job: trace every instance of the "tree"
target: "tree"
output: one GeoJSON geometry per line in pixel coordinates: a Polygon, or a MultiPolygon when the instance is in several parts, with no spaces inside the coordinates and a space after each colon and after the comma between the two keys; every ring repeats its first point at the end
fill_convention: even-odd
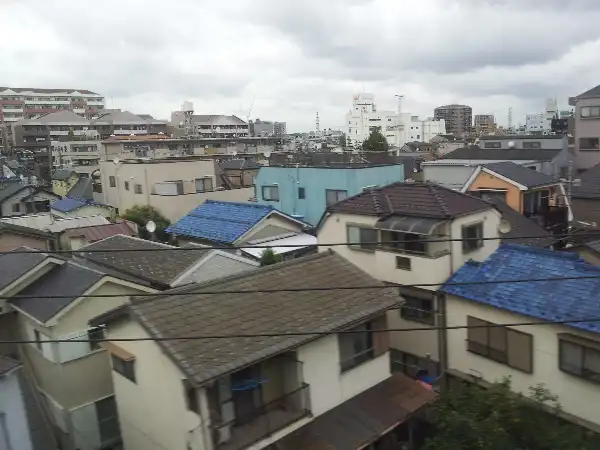
{"type": "Polygon", "coordinates": [[[156,225],[156,230],[154,234],[159,241],[166,241],[168,237],[164,230],[170,225],[170,221],[166,218],[157,210],[153,207],[148,205],[136,205],[126,211],[121,216],[122,219],[128,220],[137,224],[139,229],[139,236],[147,240],[151,238],[150,234],[146,229],[146,225],[149,221],[153,221],[156,225]]]}
{"type": "Polygon", "coordinates": [[[280,255],[275,254],[275,253],[271,248],[267,248],[262,252],[260,260],[260,266],[266,266],[275,264],[281,261],[281,259],[280,255]]]}
{"type": "Polygon", "coordinates": [[[362,147],[364,151],[383,152],[387,152],[389,148],[389,145],[384,135],[376,127],[371,133],[368,138],[364,141],[362,147]]]}
{"type": "Polygon", "coordinates": [[[512,449],[555,450],[569,449],[578,450],[590,450],[600,448],[600,442],[597,435],[592,435],[588,432],[559,418],[560,406],[556,397],[541,385],[531,388],[527,397],[512,393],[510,379],[506,379],[501,382],[493,384],[488,390],[476,385],[465,385],[442,393],[434,407],[436,422],[436,435],[427,439],[423,450],[453,450],[457,449],[506,450],[512,449]]]}

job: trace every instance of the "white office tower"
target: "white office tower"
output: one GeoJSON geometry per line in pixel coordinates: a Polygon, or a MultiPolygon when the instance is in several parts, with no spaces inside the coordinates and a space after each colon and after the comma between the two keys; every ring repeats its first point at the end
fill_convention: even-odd
{"type": "Polygon", "coordinates": [[[346,122],[345,131],[347,138],[347,146],[352,147],[360,147],[365,139],[367,139],[373,130],[378,129],[386,138],[390,147],[396,147],[401,148],[406,142],[428,142],[432,137],[446,133],[444,120],[436,120],[429,118],[423,120],[409,113],[402,113],[395,111],[379,111],[375,103],[373,93],[361,93],[354,96],[352,108],[346,115],[346,122]]]}
{"type": "Polygon", "coordinates": [[[549,98],[546,100],[546,104],[544,116],[544,125],[545,131],[549,132],[551,129],[551,123],[553,118],[558,116],[559,112],[556,98],[549,98]]]}

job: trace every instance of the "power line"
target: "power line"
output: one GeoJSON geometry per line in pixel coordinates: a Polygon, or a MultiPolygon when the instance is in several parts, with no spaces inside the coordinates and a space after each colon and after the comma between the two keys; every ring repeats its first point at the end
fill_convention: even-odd
{"type": "Polygon", "coordinates": [[[555,282],[575,280],[600,279],[600,275],[594,276],[578,276],[562,277],[540,278],[531,278],[507,280],[496,280],[435,283],[374,285],[354,286],[333,286],[271,289],[240,290],[186,291],[182,292],[178,290],[174,292],[162,291],[151,293],[115,294],[90,294],[38,295],[20,295],[0,296],[0,299],[28,299],[32,298],[39,299],[84,298],[105,298],[128,297],[154,297],[161,296],[168,297],[173,296],[196,295],[244,294],[261,293],[298,292],[311,292],[343,290],[384,289],[406,287],[427,287],[450,286],[479,285],[506,284],[536,282],[555,282]]]}
{"type": "MultiPolygon", "coordinates": [[[[266,249],[275,247],[282,248],[297,248],[306,247],[306,245],[290,244],[278,245],[273,244],[269,245],[250,245],[228,246],[223,245],[179,247],[157,246],[153,248],[113,249],[85,249],[85,247],[75,250],[15,250],[4,252],[0,252],[0,256],[23,254],[70,254],[107,253],[122,253],[182,251],[223,250],[250,249],[266,249]]],[[[575,237],[600,237],[600,232],[596,233],[572,233],[543,236],[535,235],[529,235],[502,237],[458,238],[428,239],[424,239],[422,243],[433,243],[477,241],[513,240],[530,239],[549,239],[558,240],[575,237]]],[[[399,244],[410,243],[414,244],[415,240],[391,240],[393,241],[359,242],[319,243],[314,246],[323,247],[349,246],[374,248],[390,244],[399,244]]]]}
{"type": "Polygon", "coordinates": [[[541,322],[519,322],[498,324],[464,325],[436,327],[394,328],[363,330],[314,331],[299,332],[236,334],[222,334],[204,335],[157,337],[131,338],[124,338],[72,339],[23,340],[0,340],[0,344],[26,344],[49,343],[59,343],[114,342],[168,341],[191,340],[205,340],[216,339],[282,337],[311,336],[323,336],[337,334],[354,334],[396,332],[431,331],[488,328],[498,328],[526,326],[555,325],[581,323],[600,322],[600,317],[594,318],[576,319],[547,321],[541,322]]]}

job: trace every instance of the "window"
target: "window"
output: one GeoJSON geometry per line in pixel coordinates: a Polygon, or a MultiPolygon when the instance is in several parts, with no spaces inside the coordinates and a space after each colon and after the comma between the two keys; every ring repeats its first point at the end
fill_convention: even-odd
{"type": "Polygon", "coordinates": [[[428,253],[427,252],[426,236],[409,233],[404,233],[393,231],[383,230],[381,241],[383,242],[382,247],[388,249],[411,253],[422,254],[428,253]]]}
{"type": "Polygon", "coordinates": [[[94,329],[89,329],[87,333],[88,335],[90,351],[94,351],[100,349],[101,347],[101,342],[96,341],[94,340],[99,340],[104,339],[104,330],[101,328],[92,328],[94,329]]]}
{"type": "Polygon", "coordinates": [[[116,180],[114,176],[109,176],[109,183],[110,187],[116,187],[116,180]]]}
{"type": "Polygon", "coordinates": [[[581,117],[584,118],[596,118],[600,117],[600,106],[591,106],[587,107],[582,107],[581,110],[581,117]]]}
{"type": "Polygon", "coordinates": [[[183,384],[184,392],[186,403],[188,410],[199,413],[198,392],[191,384],[188,380],[183,380],[183,384]]]}
{"type": "Polygon", "coordinates": [[[129,183],[130,182],[126,181],[125,180],[124,185],[125,190],[129,191],[129,183]]]}
{"type": "Polygon", "coordinates": [[[329,189],[325,191],[326,195],[326,206],[330,206],[342,200],[346,199],[348,195],[346,190],[329,190],[329,189]]]}
{"type": "Polygon", "coordinates": [[[524,141],[523,144],[523,148],[536,149],[541,149],[541,142],[537,141],[524,141]]]}
{"type": "Polygon", "coordinates": [[[589,346],[582,342],[575,342],[578,338],[572,340],[559,339],[559,366],[561,371],[578,376],[593,382],[600,383],[600,346],[590,342],[589,346]]]}
{"type": "Polygon", "coordinates": [[[195,182],[195,188],[197,193],[208,192],[212,192],[213,190],[213,183],[212,178],[204,178],[200,179],[196,179],[195,182]]]}
{"type": "Polygon", "coordinates": [[[506,202],[506,191],[487,190],[483,189],[479,189],[479,190],[472,193],[476,193],[483,199],[488,199],[492,200],[497,199],[503,201],[501,202],[506,202]]]}
{"type": "Polygon", "coordinates": [[[298,190],[298,199],[305,199],[305,188],[303,187],[299,187],[298,190]]]}
{"type": "Polygon", "coordinates": [[[279,190],[278,186],[263,186],[262,189],[262,194],[263,200],[268,201],[279,201],[279,190]]]}
{"type": "Polygon", "coordinates": [[[515,369],[528,373],[533,373],[533,336],[507,327],[493,327],[494,324],[474,317],[468,316],[467,321],[468,328],[467,333],[467,347],[468,351],[506,365],[515,369]]]}
{"type": "Polygon", "coordinates": [[[497,149],[501,148],[501,143],[499,142],[485,142],[484,144],[484,148],[493,149],[497,149]]]}
{"type": "Polygon", "coordinates": [[[462,232],[462,243],[463,253],[468,253],[476,250],[483,247],[483,225],[484,224],[480,223],[464,226],[463,225],[462,232]]]}
{"type": "Polygon", "coordinates": [[[432,298],[422,298],[404,295],[403,296],[405,300],[400,311],[401,317],[402,317],[408,320],[434,325],[434,303],[432,298]]]}
{"type": "Polygon", "coordinates": [[[142,185],[140,184],[135,184],[134,186],[135,194],[142,194],[142,185]]]}
{"type": "Polygon", "coordinates": [[[425,370],[431,378],[436,379],[440,373],[439,363],[429,359],[419,357],[415,355],[394,349],[390,349],[391,368],[392,372],[400,372],[412,378],[417,378],[419,372],[425,370]]]}
{"type": "Polygon", "coordinates": [[[372,323],[366,323],[353,328],[348,331],[360,331],[355,333],[347,333],[339,334],[340,361],[341,367],[341,371],[345,372],[374,358],[373,333],[371,333],[372,327],[372,323]]]}
{"type": "Polygon", "coordinates": [[[600,148],[600,139],[595,137],[589,137],[585,138],[579,138],[579,149],[582,150],[599,150],[600,148]]]}
{"type": "Polygon", "coordinates": [[[112,366],[113,370],[136,384],[135,367],[135,359],[126,360],[122,359],[114,354],[111,354],[112,366]]]}
{"type": "Polygon", "coordinates": [[[96,412],[101,443],[107,442],[119,437],[120,433],[119,422],[115,397],[111,396],[100,400],[95,403],[96,412]]]}
{"type": "Polygon", "coordinates": [[[350,245],[350,248],[355,249],[360,249],[365,250],[374,251],[377,244],[378,238],[378,233],[375,229],[357,226],[347,226],[347,240],[350,245]]]}
{"type": "Polygon", "coordinates": [[[16,203],[12,205],[12,212],[14,212],[19,213],[20,211],[20,204],[18,203],[16,203]]]}
{"type": "Polygon", "coordinates": [[[397,256],[396,257],[396,268],[398,269],[411,271],[411,260],[409,257],[397,256]]]}

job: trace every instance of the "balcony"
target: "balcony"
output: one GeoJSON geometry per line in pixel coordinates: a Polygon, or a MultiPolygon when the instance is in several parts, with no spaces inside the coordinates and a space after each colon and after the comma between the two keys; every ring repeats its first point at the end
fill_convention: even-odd
{"type": "Polygon", "coordinates": [[[296,360],[294,352],[290,352],[249,367],[218,380],[214,387],[207,389],[215,449],[221,450],[243,450],[306,417],[310,415],[310,405],[309,386],[301,380],[301,363],[296,360]]]}

